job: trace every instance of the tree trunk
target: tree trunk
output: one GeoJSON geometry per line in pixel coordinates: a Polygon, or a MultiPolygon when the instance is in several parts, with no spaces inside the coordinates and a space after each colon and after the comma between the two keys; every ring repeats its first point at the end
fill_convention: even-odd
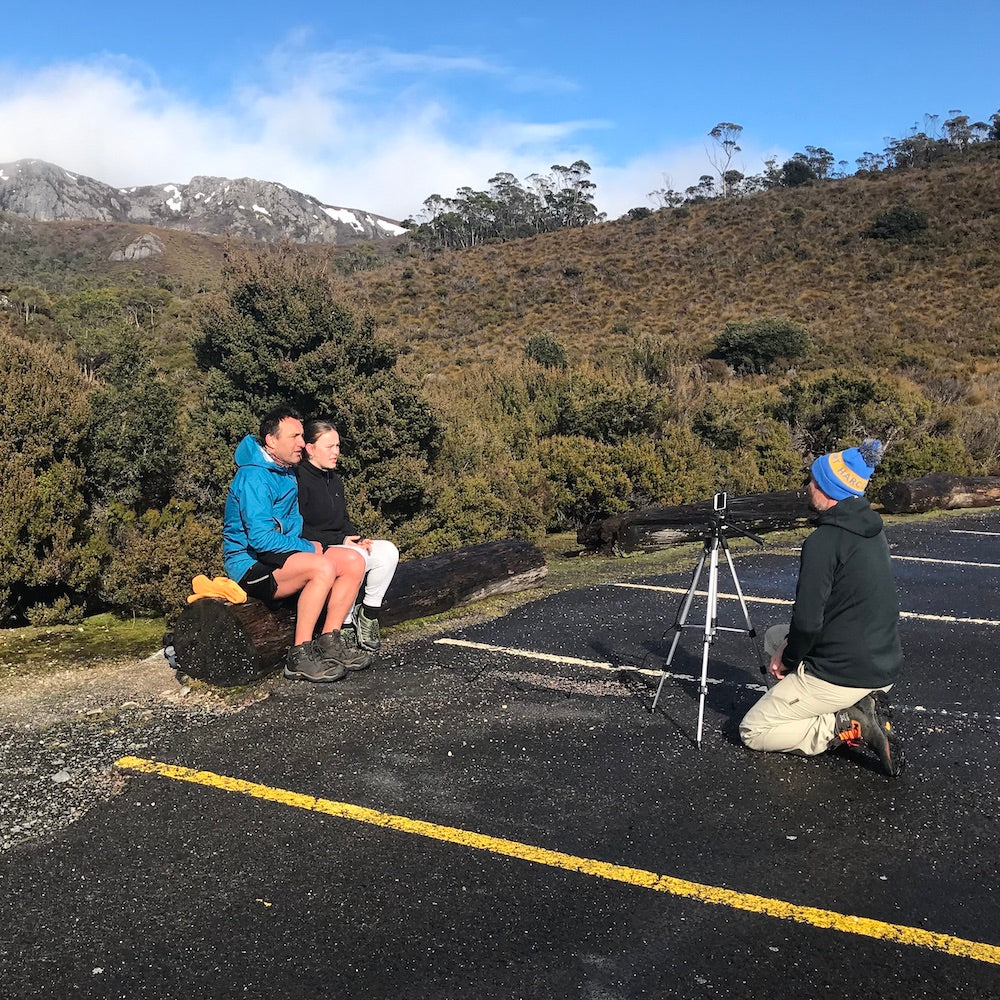
{"type": "MultiPolygon", "coordinates": [[[[204,598],[183,607],[173,628],[172,639],[177,667],[191,677],[224,686],[247,684],[275,669],[293,639],[296,608],[295,597],[271,606],[253,599],[236,605],[217,599],[204,598]]],[[[384,626],[431,615],[499,594],[521,591],[536,585],[546,574],[545,558],[538,548],[524,541],[506,540],[472,546],[423,559],[401,562],[387,593],[378,619],[384,626]]]]}
{"type": "Polygon", "coordinates": [[[963,477],[939,473],[933,473],[913,480],[889,482],[879,493],[884,512],[893,514],[912,513],[921,513],[936,509],[957,509],[992,506],[1000,503],[1000,477],[963,477]]]}
{"type": "MultiPolygon", "coordinates": [[[[581,528],[577,533],[578,542],[588,548],[602,551],[609,554],[662,549],[678,543],[701,538],[720,514],[714,510],[714,501],[704,501],[695,504],[650,508],[627,512],[581,528]]],[[[802,491],[791,490],[729,499],[724,514],[727,537],[739,537],[740,531],[756,533],[797,526],[808,516],[808,510],[802,491]]]]}

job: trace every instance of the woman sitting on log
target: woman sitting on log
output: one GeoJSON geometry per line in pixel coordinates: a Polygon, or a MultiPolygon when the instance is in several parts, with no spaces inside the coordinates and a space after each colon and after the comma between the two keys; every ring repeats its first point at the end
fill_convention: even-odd
{"type": "Polygon", "coordinates": [[[359,648],[374,652],[380,645],[378,613],[399,561],[399,553],[395,544],[385,539],[369,539],[359,534],[348,516],[342,479],[336,471],[340,453],[340,435],[329,420],[313,418],[304,423],[305,457],[296,469],[299,507],[303,520],[303,538],[322,544],[324,551],[339,545],[360,552],[365,559],[366,571],[361,603],[355,622],[353,604],[348,613],[341,633],[349,643],[352,631],[359,648]]]}

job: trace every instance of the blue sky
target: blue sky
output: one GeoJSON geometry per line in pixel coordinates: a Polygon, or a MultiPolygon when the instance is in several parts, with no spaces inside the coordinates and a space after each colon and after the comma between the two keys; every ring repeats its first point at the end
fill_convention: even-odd
{"type": "Polygon", "coordinates": [[[888,137],[901,137],[936,114],[939,128],[955,109],[984,122],[1000,108],[1000,2],[851,0],[828,4],[797,2],[570,2],[477,4],[465,2],[327,2],[120,4],[55,1],[36,7],[18,3],[5,10],[0,58],[0,162],[41,158],[118,186],[187,181],[196,174],[276,180],[335,205],[366,209],[398,219],[418,214],[429,194],[453,195],[459,186],[486,188],[489,176],[505,170],[521,179],[582,158],[591,165],[598,207],[614,218],[636,205],[654,206],[648,193],[668,185],[681,190],[711,171],[709,130],[722,120],[741,124],[741,151],[732,165],[756,174],[770,155],[781,160],[809,145],[825,147],[852,170],[863,151],[882,152],[888,137]]]}

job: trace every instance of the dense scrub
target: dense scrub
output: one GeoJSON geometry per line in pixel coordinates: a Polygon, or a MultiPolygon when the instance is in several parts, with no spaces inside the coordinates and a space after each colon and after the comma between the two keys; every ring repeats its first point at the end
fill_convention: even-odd
{"type": "Polygon", "coordinates": [[[796,487],[811,456],[873,434],[890,443],[879,481],[932,471],[1000,474],[1000,151],[994,142],[925,165],[726,198],[460,251],[438,251],[410,242],[380,268],[350,271],[325,251],[231,248],[220,266],[216,241],[198,262],[188,233],[161,259],[110,275],[89,267],[85,248],[61,249],[67,268],[51,274],[8,247],[0,324],[0,421],[6,491],[0,518],[0,613],[5,621],[50,622],[105,608],[142,614],[176,610],[196,572],[221,573],[219,522],[235,444],[279,400],[339,423],[352,513],[365,531],[391,534],[410,557],[505,535],[535,538],[639,505],[696,501],[719,489],[745,493],[796,487]]]}

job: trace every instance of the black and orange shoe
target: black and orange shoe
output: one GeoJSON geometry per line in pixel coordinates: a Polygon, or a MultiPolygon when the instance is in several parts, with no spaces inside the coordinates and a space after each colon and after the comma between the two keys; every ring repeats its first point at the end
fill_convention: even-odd
{"type": "Polygon", "coordinates": [[[903,753],[896,733],[889,718],[887,706],[882,704],[870,693],[853,706],[837,712],[835,718],[835,735],[833,746],[844,744],[856,748],[863,744],[867,746],[877,754],[886,774],[893,777],[898,776],[904,767],[903,753]]]}

